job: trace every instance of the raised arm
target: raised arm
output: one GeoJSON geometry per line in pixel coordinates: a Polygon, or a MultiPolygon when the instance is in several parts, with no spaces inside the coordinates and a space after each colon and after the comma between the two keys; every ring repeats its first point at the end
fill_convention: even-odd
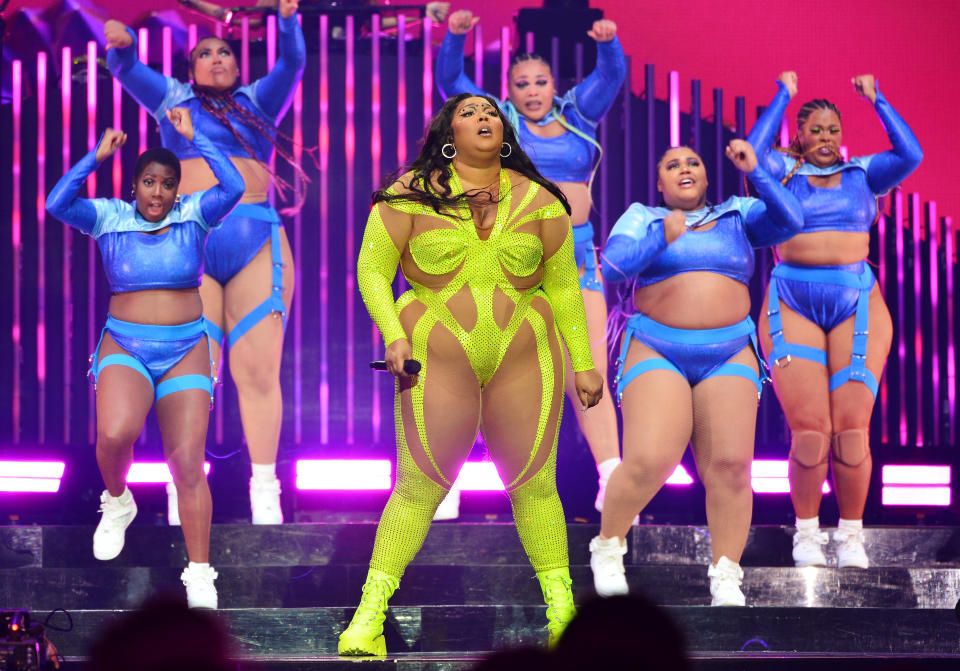
{"type": "Polygon", "coordinates": [[[574,88],[575,102],[578,110],[586,119],[596,124],[605,116],[620,91],[626,72],[626,62],[622,48],[616,36],[616,23],[608,20],[595,21],[589,34],[597,43],[597,59],[595,69],[579,84],[574,88]]]}
{"type": "Polygon", "coordinates": [[[110,70],[128,92],[146,109],[156,117],[160,112],[168,87],[168,78],[146,66],[137,57],[137,39],[134,31],[118,21],[110,20],[104,24],[104,31],[107,42],[107,63],[110,70]]]}
{"type": "Polygon", "coordinates": [[[801,231],[803,226],[803,217],[802,206],[794,194],[784,187],[778,179],[773,178],[759,162],[751,145],[746,140],[734,139],[727,145],[726,154],[736,167],[745,173],[758,193],[759,199],[742,199],[743,206],[741,210],[748,239],[755,248],[771,246],[789,239],[801,231]]]}
{"type": "Polygon", "coordinates": [[[880,92],[872,75],[861,75],[853,79],[854,86],[861,95],[873,104],[888,134],[893,149],[870,157],[867,169],[868,184],[874,194],[884,194],[902,181],[918,167],[923,157],[923,152],[915,135],[906,123],[880,92]]]}
{"type": "Polygon", "coordinates": [[[392,283],[396,273],[402,250],[406,245],[412,230],[412,214],[403,213],[384,203],[378,203],[371,210],[366,226],[357,263],[357,283],[363,300],[372,319],[382,334],[385,345],[389,346],[399,340],[406,340],[407,336],[395,309],[392,283]]]}
{"type": "Polygon", "coordinates": [[[255,101],[258,107],[273,120],[280,119],[289,107],[296,89],[302,77],[306,58],[304,37],[297,15],[299,0],[280,0],[278,7],[278,57],[273,70],[253,84],[255,101]]]}
{"type": "Polygon", "coordinates": [[[77,197],[80,189],[87,179],[98,167],[99,163],[115,153],[126,142],[126,134],[121,131],[107,128],[97,148],[89,152],[62,177],[47,196],[45,205],[48,212],[56,218],[88,235],[93,235],[100,215],[94,201],[77,197]]]}
{"type": "Polygon", "coordinates": [[[747,140],[755,150],[758,159],[770,174],[781,179],[786,173],[786,166],[783,156],[772,147],[779,132],[783,116],[788,104],[797,91],[797,77],[795,72],[787,71],[781,73],[777,81],[778,91],[769,105],[758,119],[748,136],[747,140]]]}
{"type": "Polygon", "coordinates": [[[467,32],[476,24],[479,19],[473,16],[469,10],[460,10],[450,15],[448,22],[448,29],[436,58],[435,73],[436,83],[443,97],[448,98],[462,93],[485,94],[464,72],[464,46],[467,32]]]}

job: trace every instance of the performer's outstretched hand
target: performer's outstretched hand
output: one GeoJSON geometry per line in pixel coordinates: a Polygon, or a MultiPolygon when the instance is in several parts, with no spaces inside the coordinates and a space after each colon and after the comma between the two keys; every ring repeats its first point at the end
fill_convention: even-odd
{"type": "Polygon", "coordinates": [[[127,26],[119,21],[111,19],[104,24],[104,34],[106,41],[106,49],[117,48],[123,48],[132,45],[133,41],[127,30],[127,26]]]}
{"type": "Polygon", "coordinates": [[[103,137],[98,146],[95,157],[98,163],[113,155],[127,141],[127,134],[120,129],[107,128],[104,133],[103,137]]]}
{"type": "Polygon", "coordinates": [[[167,118],[176,130],[188,140],[192,142],[194,135],[194,129],[190,112],[188,108],[182,107],[174,107],[176,108],[166,110],[166,114],[167,118]]]}
{"type": "Polygon", "coordinates": [[[663,221],[666,243],[670,244],[682,235],[687,232],[686,219],[686,214],[681,210],[675,209],[665,216],[663,221]]]}
{"type": "Polygon", "coordinates": [[[298,10],[299,4],[299,0],[279,0],[278,8],[278,12],[281,17],[288,18],[294,15],[298,10]]]}
{"type": "Polygon", "coordinates": [[[751,144],[745,140],[734,138],[728,145],[725,151],[726,155],[734,164],[738,169],[746,173],[752,172],[757,167],[757,159],[753,148],[751,144]]]}
{"type": "Polygon", "coordinates": [[[450,8],[450,2],[433,1],[427,3],[425,8],[426,16],[435,23],[441,24],[448,16],[450,8]]]}
{"type": "Polygon", "coordinates": [[[584,410],[597,405],[602,397],[604,384],[603,379],[599,372],[595,369],[591,369],[586,371],[576,372],[574,381],[578,396],[584,410]]]}
{"type": "Polygon", "coordinates": [[[608,42],[613,40],[616,35],[617,29],[615,22],[606,19],[602,19],[594,22],[591,30],[587,32],[588,36],[598,42],[608,42]]]}
{"type": "Polygon", "coordinates": [[[459,10],[451,14],[448,21],[448,28],[451,33],[459,35],[467,33],[475,25],[479,22],[479,17],[475,17],[470,10],[459,10]]]}
{"type": "Polygon", "coordinates": [[[418,382],[418,375],[412,375],[407,373],[404,369],[404,365],[407,360],[413,358],[410,342],[406,338],[402,338],[395,341],[386,347],[385,356],[388,371],[393,375],[398,378],[401,390],[415,386],[418,382]]]}
{"type": "Polygon", "coordinates": [[[863,74],[865,75],[854,76],[851,80],[858,94],[873,104],[876,102],[876,95],[875,79],[872,74],[863,74]]]}
{"type": "Polygon", "coordinates": [[[778,77],[778,80],[786,86],[791,99],[796,96],[798,89],[798,79],[796,71],[782,71],[778,77]]]}

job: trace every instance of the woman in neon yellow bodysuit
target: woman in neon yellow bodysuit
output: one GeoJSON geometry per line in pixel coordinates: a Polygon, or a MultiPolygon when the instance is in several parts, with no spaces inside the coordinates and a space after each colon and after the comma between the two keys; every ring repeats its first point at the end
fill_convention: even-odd
{"type": "Polygon", "coordinates": [[[564,363],[560,334],[571,354],[576,385],[583,408],[594,406],[602,395],[602,377],[594,370],[574,254],[569,208],[560,190],[537,173],[491,98],[464,94],[449,99],[430,125],[421,153],[409,171],[387,189],[376,191],[358,262],[358,283],[369,312],[385,338],[387,367],[398,378],[395,411],[398,452],[396,485],[382,515],[361,603],[338,645],[341,655],[385,655],[382,628],[388,601],[408,564],[420,549],[436,509],[465,460],[480,428],[510,497],[520,538],[540,581],[546,603],[551,643],[575,614],[570,586],[565,521],[555,482],[557,435],[564,395],[564,363]],[[394,303],[391,285],[398,263],[412,288],[394,303]],[[405,375],[402,363],[411,357],[423,363],[418,377],[405,375]]]}

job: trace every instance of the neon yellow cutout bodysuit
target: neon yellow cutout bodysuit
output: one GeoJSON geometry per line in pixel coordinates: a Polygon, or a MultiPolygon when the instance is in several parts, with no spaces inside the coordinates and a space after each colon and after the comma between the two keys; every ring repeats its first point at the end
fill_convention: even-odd
{"type": "MultiPolygon", "coordinates": [[[[568,619],[573,610],[572,598],[557,611],[549,593],[551,579],[570,595],[565,521],[555,482],[557,436],[564,396],[564,363],[559,334],[569,350],[575,373],[593,369],[570,221],[561,203],[545,189],[518,174],[501,169],[494,226],[478,231],[468,204],[438,214],[427,205],[401,200],[378,203],[370,212],[358,261],[357,276],[362,297],[386,344],[407,337],[422,368],[417,386],[398,389],[394,402],[398,453],[396,484],[379,523],[363,603],[340,642],[340,654],[379,654],[354,643],[360,634],[378,634],[387,600],[427,535],[433,514],[469,453],[479,428],[507,489],[520,539],[543,585],[553,637],[555,616],[568,619]],[[391,285],[398,263],[412,288],[394,303],[391,285]],[[372,578],[383,583],[376,590],[372,578]]],[[[455,196],[464,192],[452,164],[450,185],[455,196]]],[[[401,193],[409,174],[392,186],[390,193],[401,193]]]]}

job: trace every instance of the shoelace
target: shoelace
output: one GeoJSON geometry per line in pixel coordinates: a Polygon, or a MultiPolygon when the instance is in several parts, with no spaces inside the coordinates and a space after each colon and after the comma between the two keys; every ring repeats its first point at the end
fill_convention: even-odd
{"type": "Polygon", "coordinates": [[[836,533],[834,536],[835,540],[839,541],[843,547],[843,549],[849,549],[858,545],[863,546],[863,533],[855,530],[854,532],[844,533],[836,533]]]}
{"type": "Polygon", "coordinates": [[[794,536],[795,541],[794,546],[802,542],[810,542],[825,546],[829,541],[829,537],[826,532],[818,531],[797,531],[794,536]]]}
{"type": "Polygon", "coordinates": [[[564,611],[568,611],[574,607],[572,595],[570,588],[572,581],[568,580],[562,576],[555,576],[545,579],[545,589],[547,605],[547,615],[549,620],[553,621],[562,622],[567,621],[562,618],[564,611]]]}
{"type": "Polygon", "coordinates": [[[387,595],[388,587],[385,581],[378,581],[367,582],[362,589],[362,597],[354,619],[359,621],[365,624],[369,624],[374,621],[383,617],[387,606],[387,595]]]}

